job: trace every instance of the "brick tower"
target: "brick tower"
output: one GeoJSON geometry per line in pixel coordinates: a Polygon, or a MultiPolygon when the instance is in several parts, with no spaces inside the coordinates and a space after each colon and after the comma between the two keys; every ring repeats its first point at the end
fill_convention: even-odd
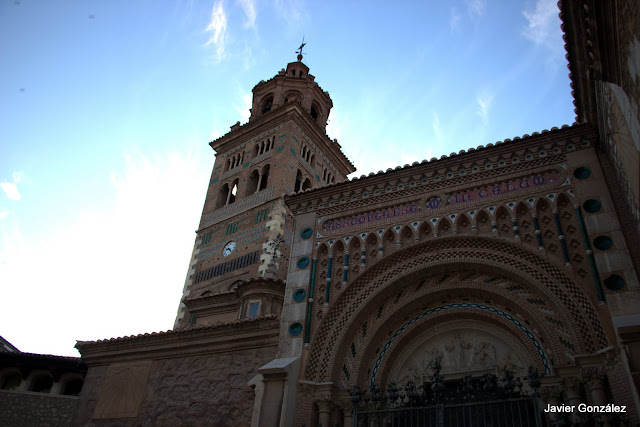
{"type": "Polygon", "coordinates": [[[278,313],[282,306],[282,297],[247,299],[237,287],[245,282],[263,278],[263,289],[268,280],[286,280],[293,224],[283,200],[284,195],[332,184],[343,181],[355,168],[342,152],[336,140],[331,140],[325,133],[328,116],[333,105],[328,93],[322,90],[298,54],[298,60],[289,64],[270,80],[259,82],[253,89],[253,102],[248,123],[232,125],[230,132],[208,144],[215,150],[215,160],[179,308],[174,327],[179,328],[194,324],[206,324],[278,313]]]}

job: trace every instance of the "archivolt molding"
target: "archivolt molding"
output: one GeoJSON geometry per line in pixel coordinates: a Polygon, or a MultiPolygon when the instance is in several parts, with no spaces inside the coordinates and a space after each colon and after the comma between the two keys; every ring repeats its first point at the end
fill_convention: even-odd
{"type": "Polygon", "coordinates": [[[456,268],[467,268],[471,266],[475,269],[494,272],[500,277],[510,278],[518,283],[525,284],[537,294],[544,296],[544,301],[553,301],[566,316],[570,335],[577,337],[576,351],[592,352],[607,346],[607,339],[594,306],[580,286],[567,277],[565,273],[541,257],[516,245],[497,239],[458,237],[438,239],[402,250],[369,268],[342,292],[340,296],[329,308],[321,323],[316,322],[309,359],[305,372],[305,380],[325,380],[332,375],[327,370],[330,363],[335,363],[337,348],[349,328],[359,328],[358,319],[373,300],[387,292],[399,281],[416,282],[427,277],[456,268]]]}
{"type": "MultiPolygon", "coordinates": [[[[319,237],[314,255],[318,255],[318,250],[324,243],[331,247],[339,239],[350,240],[359,239],[369,243],[374,239],[383,249],[378,253],[366,252],[364,265],[354,274],[348,276],[348,282],[353,282],[359,275],[398,250],[416,244],[420,241],[451,235],[463,236],[476,235],[496,237],[508,242],[517,242],[537,253],[541,252],[550,256],[549,261],[560,267],[571,267],[579,278],[591,283],[590,270],[583,241],[575,213],[576,201],[569,189],[549,193],[544,193],[524,198],[504,201],[500,204],[450,212],[433,212],[423,209],[421,216],[403,220],[396,223],[376,224],[377,227],[350,231],[349,233],[328,237],[319,237]],[[563,238],[567,246],[569,259],[565,259],[554,217],[556,213],[560,214],[559,219],[562,224],[563,238]],[[393,242],[386,244],[384,238],[393,242]],[[401,230],[405,237],[400,236],[401,230]]],[[[321,216],[318,226],[326,219],[321,216]]]]}
{"type": "MultiPolygon", "coordinates": [[[[463,320],[473,325],[466,332],[471,329],[483,336],[493,335],[493,337],[501,336],[503,342],[510,342],[513,348],[520,349],[524,348],[525,352],[515,352],[519,355],[499,354],[488,363],[501,363],[499,369],[506,367],[512,369],[517,366],[517,374],[524,375],[528,366],[533,365],[546,375],[551,374],[551,361],[549,352],[545,350],[544,341],[532,331],[533,327],[526,324],[515,316],[494,307],[479,303],[457,303],[453,304],[444,304],[414,317],[409,321],[422,317],[403,330],[399,330],[392,336],[393,341],[387,337],[380,343],[384,345],[379,354],[373,355],[371,362],[366,366],[360,366],[360,374],[369,381],[369,385],[376,383],[385,385],[397,360],[405,362],[402,358],[404,352],[415,350],[424,340],[420,341],[425,335],[425,331],[429,331],[430,337],[445,335],[451,340],[451,348],[458,344],[458,348],[443,349],[458,357],[461,353],[469,359],[474,357],[468,350],[474,351],[473,344],[481,344],[477,347],[482,347],[482,342],[464,342],[461,338],[461,328],[456,328],[456,323],[463,320]],[[444,333],[443,326],[453,329],[444,333]],[[368,365],[369,369],[364,376],[364,370],[368,365]],[[466,351],[460,351],[466,343],[466,351]],[[486,329],[492,329],[488,334],[486,329]]],[[[449,358],[443,358],[444,354],[437,348],[431,348],[430,362],[437,358],[446,363],[449,358]]],[[[471,360],[458,361],[457,367],[463,370],[472,366],[471,360]]],[[[476,363],[476,368],[481,366],[476,363]]]]}
{"type": "MultiPolygon", "coordinates": [[[[557,366],[574,363],[565,353],[582,353],[577,344],[580,340],[569,326],[571,320],[567,318],[558,304],[524,285],[514,285],[513,281],[495,276],[495,271],[479,273],[483,266],[467,266],[468,270],[461,270],[459,265],[451,265],[447,273],[440,271],[430,277],[418,281],[402,278],[385,289],[361,307],[352,324],[342,335],[331,376],[337,384],[336,378],[341,377],[343,383],[370,376],[375,360],[392,335],[412,319],[420,315],[419,322],[413,324],[394,339],[394,347],[403,347],[397,343],[407,341],[431,328],[453,319],[480,319],[506,330],[529,351],[531,359],[536,361],[541,372],[549,372],[554,359],[557,366]],[[520,287],[519,293],[514,294],[509,288],[520,287]],[[459,305],[473,305],[466,308],[459,305]],[[427,316],[422,315],[431,311],[427,316]]],[[[381,361],[394,360],[393,355],[381,361]]]]}

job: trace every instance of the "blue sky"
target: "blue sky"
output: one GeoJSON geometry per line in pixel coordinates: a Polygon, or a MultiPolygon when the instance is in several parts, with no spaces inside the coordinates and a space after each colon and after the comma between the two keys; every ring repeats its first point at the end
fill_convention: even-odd
{"type": "Polygon", "coordinates": [[[327,133],[338,140],[357,168],[356,176],[572,123],[575,118],[557,7],[554,0],[507,1],[471,0],[397,2],[367,1],[312,2],[303,0],[129,1],[67,1],[1,0],[0,15],[0,187],[0,335],[27,352],[76,355],[75,340],[91,340],[171,329],[175,317],[214,158],[208,142],[226,133],[235,122],[248,120],[253,85],[268,79],[293,60],[303,35],[307,43],[304,61],[334,101],[327,133]]]}

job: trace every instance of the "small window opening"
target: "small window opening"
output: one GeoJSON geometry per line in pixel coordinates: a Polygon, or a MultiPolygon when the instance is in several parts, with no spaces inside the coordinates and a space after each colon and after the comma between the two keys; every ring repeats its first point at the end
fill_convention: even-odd
{"type": "Polygon", "coordinates": [[[229,196],[229,200],[228,204],[230,204],[234,203],[236,199],[237,189],[237,183],[234,183],[229,196]]]}
{"type": "Polygon", "coordinates": [[[263,168],[262,173],[262,178],[260,182],[260,186],[259,189],[260,191],[266,189],[267,187],[269,175],[270,165],[267,165],[263,168]]]}
{"type": "Polygon", "coordinates": [[[44,393],[49,393],[53,384],[52,378],[46,375],[40,375],[34,379],[29,391],[44,393]]]}
{"type": "Polygon", "coordinates": [[[249,313],[248,317],[250,318],[254,318],[258,316],[259,314],[260,303],[258,302],[253,302],[255,303],[251,303],[249,309],[249,313]]]}
{"type": "Polygon", "coordinates": [[[272,107],[273,102],[273,98],[269,98],[265,103],[262,109],[262,112],[263,114],[270,111],[272,107]]]}
{"type": "Polygon", "coordinates": [[[313,121],[317,120],[319,114],[318,113],[317,109],[313,106],[311,108],[311,117],[315,120],[313,121]]]}
{"type": "Polygon", "coordinates": [[[247,185],[246,196],[248,196],[257,192],[260,179],[260,176],[258,170],[254,170],[250,175],[247,185]]]}
{"type": "Polygon", "coordinates": [[[220,208],[224,206],[227,202],[229,194],[229,186],[228,184],[224,184],[221,188],[218,197],[216,205],[216,208],[220,208]]]}
{"type": "Polygon", "coordinates": [[[75,379],[68,381],[65,385],[62,390],[62,394],[64,395],[73,396],[78,396],[82,388],[83,384],[83,380],[81,379],[75,379]]]}
{"type": "Polygon", "coordinates": [[[22,380],[21,376],[17,373],[14,373],[9,375],[5,377],[0,388],[0,389],[7,390],[16,390],[20,387],[22,380]]]}

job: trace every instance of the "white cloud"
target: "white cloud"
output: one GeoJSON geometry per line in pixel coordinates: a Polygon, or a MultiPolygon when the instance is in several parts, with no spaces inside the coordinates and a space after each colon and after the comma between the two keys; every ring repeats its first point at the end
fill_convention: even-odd
{"type": "Polygon", "coordinates": [[[14,183],[3,181],[5,182],[0,182],[0,187],[5,193],[6,197],[12,200],[16,200],[16,201],[21,199],[21,196],[19,192],[16,184],[14,183]]]}
{"type": "Polygon", "coordinates": [[[333,107],[330,113],[329,118],[327,124],[326,131],[327,135],[329,135],[331,139],[337,139],[339,140],[343,137],[345,129],[348,129],[348,116],[343,116],[339,108],[340,107],[333,107]]]}
{"type": "Polygon", "coordinates": [[[245,24],[244,24],[246,28],[255,28],[256,16],[256,12],[254,0],[238,0],[245,14],[246,18],[245,24]]]}
{"type": "Polygon", "coordinates": [[[21,195],[18,189],[17,184],[21,183],[22,177],[22,172],[13,172],[12,177],[13,182],[4,181],[0,182],[0,188],[4,191],[6,196],[11,200],[17,200],[15,201],[21,200],[21,195]]]}
{"type": "Polygon", "coordinates": [[[0,311],[0,324],[4,325],[3,335],[23,351],[70,355],[77,353],[72,349],[76,339],[90,340],[169,329],[173,325],[194,241],[200,210],[204,201],[210,165],[200,160],[198,152],[186,154],[176,152],[155,156],[147,156],[140,153],[125,156],[125,166],[111,175],[115,199],[111,209],[69,213],[74,222],[72,226],[53,230],[24,245],[18,232],[9,226],[16,221],[1,221],[2,243],[0,250],[0,283],[12,283],[3,288],[3,298],[9,301],[19,301],[27,288],[30,294],[29,316],[24,317],[22,305],[16,304],[0,311]],[[38,260],[38,268],[33,270],[33,260],[38,260]],[[11,322],[16,318],[23,318],[22,322],[11,322]]]}
{"type": "Polygon", "coordinates": [[[8,216],[9,215],[9,211],[0,211],[0,220],[2,220],[8,216]]]}
{"type": "Polygon", "coordinates": [[[476,95],[476,101],[478,108],[477,113],[480,117],[484,125],[487,125],[489,121],[489,112],[493,102],[494,98],[494,94],[488,90],[483,90],[476,95]]]}
{"type": "Polygon", "coordinates": [[[215,49],[217,62],[222,60],[224,56],[228,36],[227,31],[227,17],[224,9],[222,0],[216,0],[213,6],[210,22],[205,30],[205,32],[209,33],[209,38],[205,45],[206,46],[213,46],[215,49]]]}
{"type": "Polygon", "coordinates": [[[451,32],[456,33],[460,31],[460,25],[461,17],[457,8],[456,7],[452,7],[451,9],[450,18],[449,24],[451,32]]]}
{"type": "Polygon", "coordinates": [[[558,16],[559,12],[556,0],[538,0],[535,5],[535,10],[523,10],[523,14],[527,21],[527,25],[522,31],[523,36],[536,44],[543,45],[554,49],[563,48],[563,43],[561,35],[560,20],[558,16]]]}
{"type": "Polygon", "coordinates": [[[483,15],[486,8],[486,0],[467,0],[465,1],[468,10],[471,15],[479,16],[483,15]]]}
{"type": "Polygon", "coordinates": [[[276,9],[280,16],[287,22],[288,28],[298,32],[299,26],[303,24],[307,16],[305,9],[304,0],[276,0],[275,3],[276,9]]]}
{"type": "Polygon", "coordinates": [[[251,92],[241,95],[242,102],[241,105],[234,107],[240,116],[240,122],[245,123],[249,120],[250,114],[250,110],[252,106],[252,102],[253,98],[251,92]]]}

